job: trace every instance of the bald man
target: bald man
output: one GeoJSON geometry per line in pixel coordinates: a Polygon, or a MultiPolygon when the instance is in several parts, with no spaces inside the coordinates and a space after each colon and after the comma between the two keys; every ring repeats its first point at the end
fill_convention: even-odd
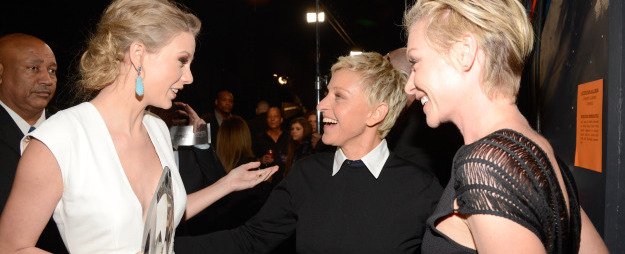
{"type": "MultiPolygon", "coordinates": [[[[402,47],[394,50],[390,52],[385,56],[391,63],[394,68],[404,74],[405,74],[407,78],[410,74],[412,65],[408,60],[406,53],[406,47],[402,47]]],[[[407,96],[407,102],[406,107],[410,107],[415,98],[414,96],[407,96]]]]}
{"type": "MultiPolygon", "coordinates": [[[[49,46],[41,40],[31,35],[16,33],[0,37],[0,156],[1,160],[0,165],[0,210],[3,210],[10,192],[18,162],[20,158],[20,141],[24,135],[41,124],[46,118],[45,109],[55,93],[57,81],[56,73],[57,65],[54,54],[49,46]]],[[[42,234],[38,243],[38,247],[57,253],[67,252],[62,242],[57,229],[52,221],[46,227],[42,234]]]]}

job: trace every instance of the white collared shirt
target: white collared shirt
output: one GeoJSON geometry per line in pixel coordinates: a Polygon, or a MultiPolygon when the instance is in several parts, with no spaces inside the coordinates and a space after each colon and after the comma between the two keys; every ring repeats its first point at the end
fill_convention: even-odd
{"type": "MultiPolygon", "coordinates": [[[[378,178],[384,165],[390,154],[387,144],[386,140],[382,140],[374,149],[364,156],[360,158],[368,169],[376,179],[378,178]]],[[[332,176],[336,175],[340,169],[343,163],[347,158],[340,148],[338,148],[335,153],[333,167],[332,176]]]]}
{"type": "Polygon", "coordinates": [[[214,110],[214,114],[216,121],[217,119],[218,126],[222,126],[221,125],[224,119],[221,114],[222,113],[220,113],[216,110],[214,110]]]}
{"type": "MultiPolygon", "coordinates": [[[[29,123],[27,122],[20,116],[0,100],[0,104],[8,113],[17,125],[24,135],[26,135],[31,126],[29,123]]],[[[45,110],[43,110],[39,119],[32,126],[37,127],[45,120],[45,110]]]]}

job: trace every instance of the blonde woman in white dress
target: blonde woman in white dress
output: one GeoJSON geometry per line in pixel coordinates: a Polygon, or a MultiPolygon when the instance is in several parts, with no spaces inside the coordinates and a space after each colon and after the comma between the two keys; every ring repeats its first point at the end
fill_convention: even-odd
{"type": "MultiPolygon", "coordinates": [[[[39,253],[44,251],[35,247],[38,237],[52,214],[70,253],[136,253],[142,251],[141,243],[145,218],[165,166],[171,168],[171,186],[173,201],[173,227],[183,218],[189,218],[230,192],[254,186],[275,172],[276,168],[254,171],[249,170],[259,166],[258,162],[249,163],[235,169],[214,184],[187,196],[174,159],[168,130],[163,121],[144,110],[148,105],[168,109],[179,90],[193,81],[190,66],[194,56],[196,36],[200,28],[200,21],[192,14],[168,0],[115,0],[106,9],[80,61],[80,88],[96,96],[89,101],[57,113],[22,141],[23,155],[19,163],[13,188],[0,220],[0,248],[1,252],[39,253]]],[[[166,239],[171,244],[173,235],[166,239]]]]}

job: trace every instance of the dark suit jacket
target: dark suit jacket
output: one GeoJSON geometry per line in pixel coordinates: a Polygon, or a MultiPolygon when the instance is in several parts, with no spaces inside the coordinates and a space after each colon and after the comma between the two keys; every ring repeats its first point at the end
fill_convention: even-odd
{"type": "Polygon", "coordinates": [[[193,193],[217,181],[226,174],[224,169],[212,148],[206,149],[199,149],[192,146],[178,146],[179,170],[180,174],[187,193],[193,193]]]}
{"type": "MultiPolygon", "coordinates": [[[[233,228],[242,224],[255,214],[263,204],[271,190],[271,183],[264,182],[253,188],[232,193],[223,198],[211,205],[195,216],[187,221],[182,221],[176,229],[176,237],[199,235],[221,230],[233,228]]],[[[203,150],[190,146],[180,146],[178,149],[179,167],[179,171],[186,190],[188,194],[195,192],[214,183],[226,174],[225,170],[218,159],[214,150],[210,149],[203,150]]],[[[255,158],[247,158],[240,162],[238,165],[255,160],[255,158]]]]}
{"type": "Polygon", "coordinates": [[[389,149],[394,152],[399,156],[424,167],[430,168],[440,181],[441,185],[445,186],[450,177],[451,167],[453,158],[456,152],[463,144],[463,140],[457,128],[452,123],[445,123],[435,129],[427,126],[425,114],[423,113],[422,106],[419,102],[414,102],[409,108],[405,109],[399,116],[394,125],[386,137],[389,149]]]}
{"type": "Polygon", "coordinates": [[[261,113],[263,114],[256,115],[252,118],[247,121],[251,136],[254,137],[260,133],[265,132],[267,128],[266,117],[266,113],[261,113]]]}
{"type": "MultiPolygon", "coordinates": [[[[188,194],[195,192],[214,183],[226,174],[224,169],[212,148],[203,150],[190,146],[178,146],[179,170],[185,189],[188,194]]],[[[204,233],[213,232],[210,229],[215,217],[219,215],[228,212],[223,209],[218,208],[217,202],[187,221],[181,221],[176,230],[176,236],[205,234],[204,233]]]]}
{"type": "Polygon", "coordinates": [[[5,109],[0,106],[0,157],[2,158],[2,162],[0,165],[0,207],[3,209],[11,189],[17,165],[20,158],[20,151],[19,144],[23,134],[5,109]]]}
{"type": "MultiPolygon", "coordinates": [[[[0,167],[0,210],[3,210],[10,192],[13,182],[18,162],[21,156],[19,145],[21,140],[24,136],[20,129],[5,109],[0,106],[0,156],[1,160],[0,167]]],[[[56,253],[67,253],[57,228],[53,220],[50,220],[41,235],[37,244],[38,247],[56,253]]]]}

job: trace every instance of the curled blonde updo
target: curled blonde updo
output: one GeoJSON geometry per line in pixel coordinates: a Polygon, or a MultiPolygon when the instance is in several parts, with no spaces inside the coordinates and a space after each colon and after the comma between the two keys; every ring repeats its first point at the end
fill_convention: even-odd
{"type": "Polygon", "coordinates": [[[138,41],[144,44],[148,52],[154,53],[171,41],[175,35],[181,32],[190,32],[196,37],[201,27],[200,20],[181,6],[168,0],[115,0],[105,10],[97,26],[96,31],[88,41],[87,47],[80,60],[80,72],[78,92],[84,96],[90,96],[112,83],[119,74],[120,62],[124,61],[124,54],[133,42],[138,41]]]}
{"type": "Polygon", "coordinates": [[[374,105],[378,103],[383,102],[388,105],[388,111],[387,115],[378,128],[378,134],[383,138],[386,136],[394,124],[397,118],[406,104],[407,97],[403,89],[407,80],[406,76],[392,66],[391,62],[383,56],[378,53],[372,52],[367,52],[359,55],[339,57],[337,62],[332,66],[331,71],[333,75],[337,71],[344,69],[357,72],[362,76],[361,83],[365,92],[369,105],[374,105]]]}
{"type": "Polygon", "coordinates": [[[516,98],[519,88],[520,80],[525,60],[533,49],[534,35],[531,24],[526,14],[524,6],[517,0],[418,0],[406,13],[404,17],[404,25],[408,33],[413,25],[423,18],[427,18],[426,31],[426,40],[432,44],[440,53],[448,53],[453,43],[458,42],[468,32],[473,33],[477,38],[479,47],[486,53],[486,60],[484,74],[484,92],[490,97],[501,95],[508,97],[516,98]]]}

